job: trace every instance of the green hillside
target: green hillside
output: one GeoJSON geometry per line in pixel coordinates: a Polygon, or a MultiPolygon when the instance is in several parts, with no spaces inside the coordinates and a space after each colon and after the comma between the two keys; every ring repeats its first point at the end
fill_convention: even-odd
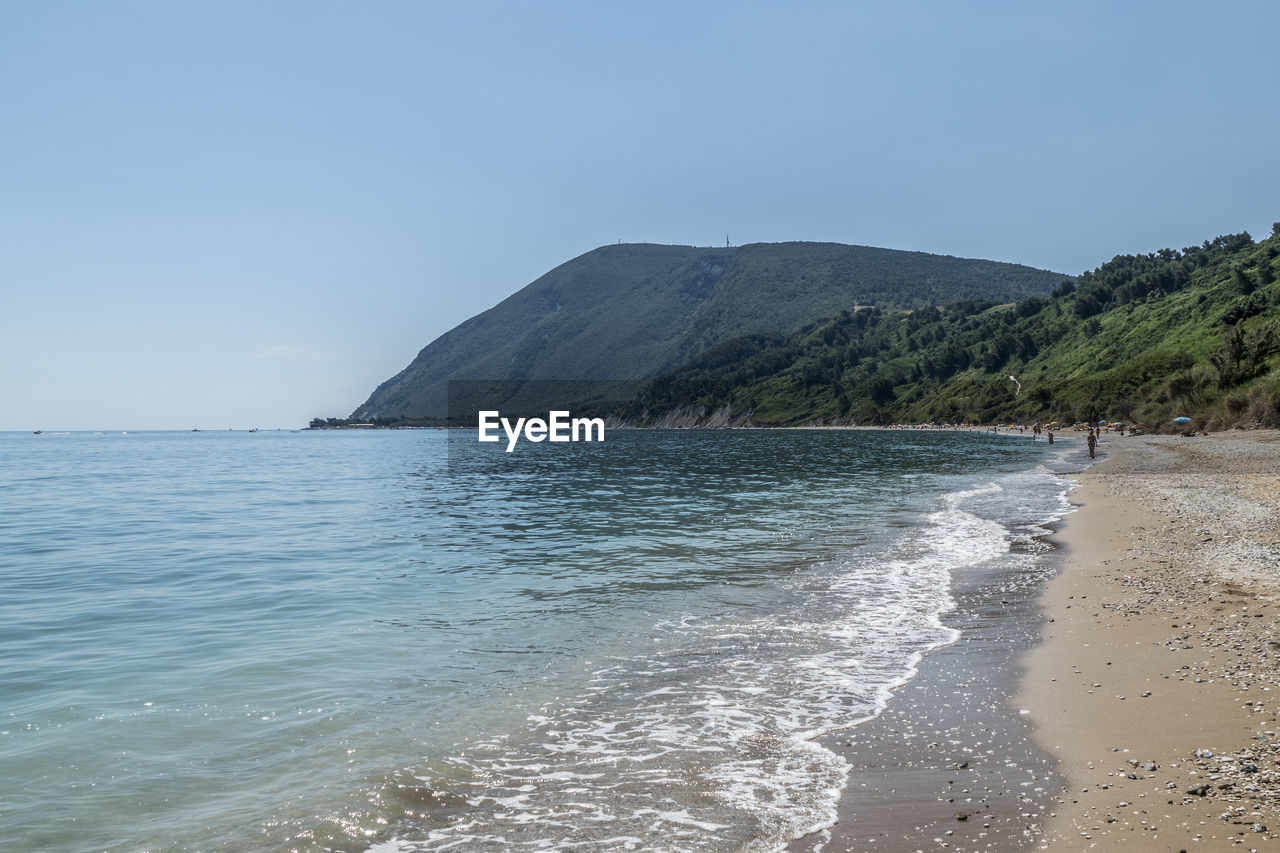
{"type": "Polygon", "coordinates": [[[1196,428],[1280,424],[1280,225],[1267,240],[1255,243],[1248,234],[1225,236],[1182,250],[1120,256],[1054,291],[1048,298],[1032,297],[1015,302],[973,301],[902,311],[846,308],[826,319],[807,323],[793,334],[753,333],[720,342],[678,369],[656,379],[620,414],[641,423],[681,414],[688,423],[718,412],[717,420],[778,426],[805,423],[984,422],[1115,419],[1158,427],[1178,415],[1193,417],[1196,428]]]}
{"type": "MultiPolygon", "coordinates": [[[[573,381],[577,400],[610,393],[616,380],[648,380],[736,336],[761,333],[790,335],[806,324],[856,304],[898,310],[963,299],[1014,300],[1047,293],[1062,281],[1062,275],[1012,264],[838,244],[781,243],[718,249],[637,244],[602,247],[557,267],[491,309],[464,322],[423,349],[406,369],[378,387],[350,418],[387,424],[439,422],[447,413],[447,383],[451,380],[573,381]]],[[[557,397],[556,405],[570,405],[576,400],[557,397]]]]}

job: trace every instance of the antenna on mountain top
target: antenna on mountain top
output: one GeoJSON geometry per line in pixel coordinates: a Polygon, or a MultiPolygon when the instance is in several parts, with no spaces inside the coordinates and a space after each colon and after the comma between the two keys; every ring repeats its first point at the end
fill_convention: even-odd
{"type": "Polygon", "coordinates": [[[726,234],[726,248],[730,247],[730,243],[729,236],[730,235],[726,234]]]}

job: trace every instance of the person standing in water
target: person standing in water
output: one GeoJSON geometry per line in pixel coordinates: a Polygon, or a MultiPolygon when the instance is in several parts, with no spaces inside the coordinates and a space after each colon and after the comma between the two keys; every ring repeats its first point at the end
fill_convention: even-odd
{"type": "Polygon", "coordinates": [[[1091,459],[1095,458],[1095,451],[1097,442],[1097,438],[1094,432],[1091,430],[1088,436],[1087,441],[1089,453],[1091,459]]]}

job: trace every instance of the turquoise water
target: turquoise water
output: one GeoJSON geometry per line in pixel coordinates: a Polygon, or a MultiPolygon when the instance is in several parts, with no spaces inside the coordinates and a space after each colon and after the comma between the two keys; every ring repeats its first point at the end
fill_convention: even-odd
{"type": "Polygon", "coordinates": [[[1065,509],[1065,487],[1052,473],[1063,451],[1017,436],[912,432],[820,431],[610,432],[604,445],[524,445],[512,455],[461,431],[0,434],[0,848],[29,850],[394,850],[528,848],[589,849],[772,849],[804,831],[830,823],[849,768],[811,738],[874,715],[926,651],[956,637],[945,623],[952,574],[996,559],[1021,572],[1040,552],[1026,545],[1065,509]]]}

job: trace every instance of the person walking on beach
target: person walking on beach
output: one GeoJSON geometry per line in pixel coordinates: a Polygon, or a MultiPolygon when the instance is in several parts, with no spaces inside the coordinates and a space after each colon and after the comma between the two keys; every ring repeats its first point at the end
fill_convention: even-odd
{"type": "Polygon", "coordinates": [[[1095,451],[1097,442],[1097,438],[1092,430],[1091,430],[1088,436],[1087,441],[1089,453],[1091,459],[1095,458],[1095,451]]]}

